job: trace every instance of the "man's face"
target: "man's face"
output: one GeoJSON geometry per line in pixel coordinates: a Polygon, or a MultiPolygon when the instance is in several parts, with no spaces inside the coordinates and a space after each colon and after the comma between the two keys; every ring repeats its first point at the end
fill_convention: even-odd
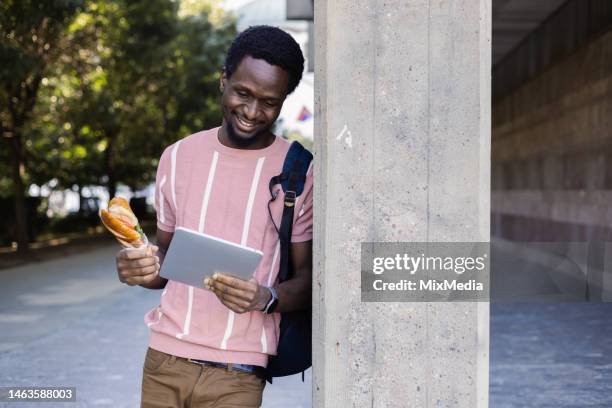
{"type": "Polygon", "coordinates": [[[289,79],[288,73],[280,67],[268,63],[264,60],[253,58],[247,55],[242,60],[230,79],[223,73],[221,79],[221,88],[223,92],[222,101],[222,109],[228,136],[235,144],[247,146],[257,141],[261,137],[265,137],[279,115],[286,96],[289,79]]]}

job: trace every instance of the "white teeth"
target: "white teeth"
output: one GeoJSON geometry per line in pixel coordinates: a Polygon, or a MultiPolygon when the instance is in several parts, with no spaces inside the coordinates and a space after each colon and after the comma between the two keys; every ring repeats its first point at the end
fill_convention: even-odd
{"type": "Polygon", "coordinates": [[[246,122],[242,119],[243,118],[237,117],[238,121],[245,127],[246,127],[250,128],[255,126],[255,124],[253,123],[246,122]]]}

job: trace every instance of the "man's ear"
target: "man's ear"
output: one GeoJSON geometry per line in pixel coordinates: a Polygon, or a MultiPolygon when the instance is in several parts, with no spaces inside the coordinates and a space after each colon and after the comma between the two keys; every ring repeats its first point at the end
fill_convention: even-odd
{"type": "Polygon", "coordinates": [[[226,85],[227,79],[226,73],[224,68],[221,72],[219,86],[220,92],[223,93],[226,85]]]}

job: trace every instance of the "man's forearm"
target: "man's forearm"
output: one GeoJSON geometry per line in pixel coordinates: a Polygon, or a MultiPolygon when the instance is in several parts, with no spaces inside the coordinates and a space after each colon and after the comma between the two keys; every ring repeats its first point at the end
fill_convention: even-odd
{"type": "Polygon", "coordinates": [[[310,276],[297,276],[278,285],[277,290],[278,298],[279,302],[274,312],[288,312],[302,310],[306,310],[310,307],[312,302],[311,295],[312,282],[310,276]]]}

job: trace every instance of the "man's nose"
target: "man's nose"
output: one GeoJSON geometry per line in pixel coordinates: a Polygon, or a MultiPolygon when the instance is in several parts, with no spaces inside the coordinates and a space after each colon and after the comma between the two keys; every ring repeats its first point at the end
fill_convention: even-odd
{"type": "Polygon", "coordinates": [[[255,99],[247,104],[246,110],[244,114],[245,114],[246,119],[251,120],[255,120],[257,116],[258,104],[258,103],[255,99]]]}

